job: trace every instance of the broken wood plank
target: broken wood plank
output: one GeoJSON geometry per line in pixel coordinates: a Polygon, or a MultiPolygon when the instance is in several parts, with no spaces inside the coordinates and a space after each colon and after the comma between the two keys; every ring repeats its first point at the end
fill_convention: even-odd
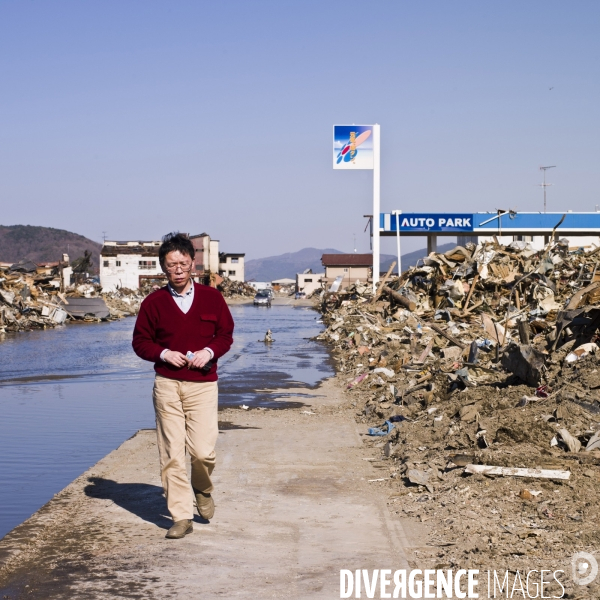
{"type": "Polygon", "coordinates": [[[426,323],[425,325],[435,331],[454,344],[460,348],[464,350],[467,346],[459,340],[446,332],[434,324],[430,323],[426,323]]]}
{"type": "Polygon", "coordinates": [[[569,302],[564,310],[572,310],[578,308],[581,301],[586,294],[600,287],[600,282],[595,282],[584,288],[575,293],[571,298],[569,302]]]}
{"type": "Polygon", "coordinates": [[[432,338],[425,349],[418,358],[415,362],[420,364],[424,363],[427,357],[431,351],[433,347],[434,342],[432,338]]]}
{"type": "Polygon", "coordinates": [[[463,306],[466,310],[468,307],[468,305],[475,288],[476,285],[479,280],[480,276],[477,272],[474,277],[471,285],[465,302],[463,306]]]}
{"type": "Polygon", "coordinates": [[[390,266],[386,274],[383,278],[379,285],[376,293],[373,298],[371,302],[374,303],[378,300],[381,295],[383,289],[395,266],[397,262],[393,261],[390,266]]]}
{"type": "Polygon", "coordinates": [[[521,320],[517,322],[520,340],[521,344],[530,345],[530,334],[531,328],[530,330],[529,323],[525,320],[521,320]]]}
{"type": "Polygon", "coordinates": [[[403,399],[405,395],[410,394],[416,391],[427,388],[430,384],[428,382],[433,376],[430,372],[422,378],[416,381],[413,386],[401,391],[400,395],[403,399]]]}
{"type": "Polygon", "coordinates": [[[483,300],[477,302],[470,307],[463,310],[460,314],[459,316],[464,318],[465,317],[469,315],[473,310],[477,308],[483,304],[483,300]]]}
{"type": "Polygon", "coordinates": [[[568,471],[531,468],[505,467],[498,466],[480,465],[470,464],[465,467],[465,472],[472,474],[494,475],[552,479],[568,480],[572,472],[568,471]]]}
{"type": "Polygon", "coordinates": [[[493,322],[491,318],[486,314],[482,314],[481,317],[483,326],[486,332],[486,333],[493,342],[501,346],[504,344],[506,332],[504,327],[498,323],[493,322]]]}
{"type": "Polygon", "coordinates": [[[397,292],[386,286],[384,286],[382,290],[392,298],[399,304],[412,312],[416,309],[416,303],[410,300],[398,292],[397,292]]]}

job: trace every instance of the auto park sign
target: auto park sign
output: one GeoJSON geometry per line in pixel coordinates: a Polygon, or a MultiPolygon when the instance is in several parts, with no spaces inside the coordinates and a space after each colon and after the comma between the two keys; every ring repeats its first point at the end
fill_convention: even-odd
{"type": "Polygon", "coordinates": [[[415,213],[396,210],[388,213],[380,213],[380,234],[384,236],[410,235],[419,236],[451,235],[463,233],[473,235],[526,235],[530,236],[549,235],[559,227],[562,235],[595,236],[600,235],[600,212],[575,213],[570,211],[548,213],[536,212],[496,211],[469,213],[415,213]]]}
{"type": "MultiPolygon", "coordinates": [[[[433,213],[403,213],[399,217],[400,232],[421,232],[425,233],[432,232],[468,232],[473,231],[473,214],[433,213]]],[[[390,231],[396,231],[396,219],[393,215],[390,220],[390,231]]]]}

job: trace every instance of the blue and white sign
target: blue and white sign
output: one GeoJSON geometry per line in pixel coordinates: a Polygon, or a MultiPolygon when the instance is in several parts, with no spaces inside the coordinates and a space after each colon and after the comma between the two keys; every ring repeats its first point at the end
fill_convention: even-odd
{"type": "MultiPolygon", "coordinates": [[[[600,231],[600,212],[582,213],[553,213],[527,212],[519,213],[512,211],[499,214],[495,212],[463,213],[401,213],[399,217],[401,234],[413,235],[470,233],[474,235],[549,235],[557,226],[560,235],[598,235],[600,231]]],[[[396,213],[380,213],[380,235],[396,236],[396,213]]]]}
{"type": "MultiPolygon", "coordinates": [[[[473,214],[433,213],[407,213],[399,215],[400,233],[421,232],[425,233],[432,232],[469,232],[473,231],[473,214]]],[[[382,214],[383,223],[381,225],[385,231],[396,231],[396,215],[386,214],[382,214]]]]}

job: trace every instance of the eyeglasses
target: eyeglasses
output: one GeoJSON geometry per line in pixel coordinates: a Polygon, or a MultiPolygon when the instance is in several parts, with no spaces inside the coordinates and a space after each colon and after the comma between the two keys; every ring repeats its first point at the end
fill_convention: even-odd
{"type": "Polygon", "coordinates": [[[189,263],[181,264],[182,263],[171,266],[165,266],[165,271],[169,273],[174,273],[178,271],[179,270],[184,273],[189,272],[192,270],[193,266],[194,265],[189,263]]]}

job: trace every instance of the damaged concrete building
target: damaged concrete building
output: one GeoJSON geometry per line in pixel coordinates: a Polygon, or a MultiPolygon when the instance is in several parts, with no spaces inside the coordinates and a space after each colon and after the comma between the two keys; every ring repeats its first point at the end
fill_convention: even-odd
{"type": "Polygon", "coordinates": [[[162,272],[158,258],[158,249],[161,243],[157,241],[105,241],[100,256],[100,282],[104,291],[113,291],[119,288],[127,288],[135,291],[140,287],[144,277],[152,276],[162,277],[162,272]]]}
{"type": "MultiPolygon", "coordinates": [[[[124,288],[135,290],[154,284],[164,284],[166,280],[157,257],[161,241],[107,241],[103,245],[100,257],[100,283],[104,291],[108,292],[124,288]]],[[[222,270],[226,271],[225,276],[235,281],[243,282],[244,272],[243,254],[228,254],[219,252],[219,240],[214,240],[206,233],[189,236],[195,250],[194,270],[193,275],[196,281],[208,284],[213,276],[218,274],[222,270]],[[230,271],[235,271],[235,275],[229,275],[230,271]]]]}
{"type": "Polygon", "coordinates": [[[219,254],[219,266],[218,271],[221,276],[236,282],[245,282],[245,253],[223,253],[223,252],[219,254]]]}

